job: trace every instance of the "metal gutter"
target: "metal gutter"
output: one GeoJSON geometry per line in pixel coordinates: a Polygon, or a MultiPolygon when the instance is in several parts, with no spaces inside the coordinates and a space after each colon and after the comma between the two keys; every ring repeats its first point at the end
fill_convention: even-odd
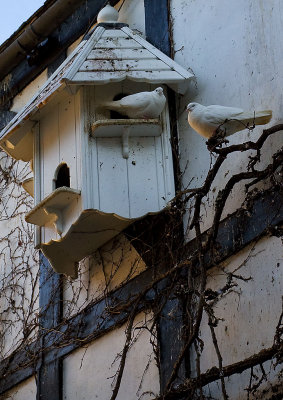
{"type": "MultiPolygon", "coordinates": [[[[28,20],[25,28],[0,54],[0,79],[7,75],[12,69],[30,53],[32,49],[46,38],[76,9],[85,1],[83,0],[57,0],[47,8],[45,12],[37,17],[38,13],[36,13],[28,20]]],[[[7,43],[7,41],[3,44],[7,43]]]]}

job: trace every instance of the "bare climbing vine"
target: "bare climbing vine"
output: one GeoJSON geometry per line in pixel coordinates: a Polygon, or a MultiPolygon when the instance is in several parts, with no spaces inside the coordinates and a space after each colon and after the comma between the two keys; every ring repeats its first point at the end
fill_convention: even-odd
{"type": "MultiPolygon", "coordinates": [[[[78,280],[61,279],[55,291],[63,289],[61,323],[49,330],[41,329],[42,311],[39,306],[38,291],[39,284],[38,253],[33,247],[33,233],[31,227],[24,222],[24,214],[32,205],[32,198],[21,188],[21,182],[29,176],[29,165],[13,162],[5,153],[0,153],[0,188],[1,194],[0,211],[1,236],[0,240],[1,288],[0,298],[1,318],[0,354],[2,359],[0,366],[1,374],[13,374],[14,370],[9,369],[17,352],[42,336],[42,346],[30,356],[29,364],[35,366],[46,351],[71,345],[85,346],[98,336],[89,333],[82,338],[73,334],[74,329],[82,329],[71,321],[83,311],[100,300],[105,299],[107,318],[114,318],[120,315],[126,316],[111,329],[117,328],[126,321],[126,337],[124,347],[118,355],[119,365],[113,378],[112,393],[108,400],[115,400],[118,396],[129,353],[134,344],[137,330],[149,333],[154,351],[146,365],[142,379],[147,375],[152,358],[160,367],[159,324],[163,318],[182,323],[178,338],[180,347],[171,370],[163,383],[163,393],[142,392],[142,381],[138,390],[141,399],[151,398],[156,400],[183,399],[207,399],[211,398],[205,387],[214,382],[219,382],[223,399],[229,399],[226,378],[250,370],[249,384],[244,394],[248,400],[272,393],[274,400],[282,397],[282,387],[272,382],[268,384],[268,375],[264,368],[264,363],[269,360],[278,367],[282,361],[283,314],[279,315],[272,346],[233,364],[225,365],[223,355],[222,344],[217,335],[217,328],[224,318],[215,311],[221,300],[233,294],[241,295],[238,291],[240,281],[248,285],[254,277],[241,274],[241,268],[253,255],[252,251],[239,267],[228,273],[219,262],[219,245],[217,237],[224,210],[236,186],[240,184],[245,186],[245,199],[242,205],[242,211],[249,213],[254,200],[269,186],[277,194],[282,188],[282,172],[283,150],[279,149],[268,161],[267,165],[261,165],[264,144],[269,138],[283,129],[282,124],[263,131],[257,141],[249,141],[235,145],[210,141],[207,145],[213,160],[202,185],[194,189],[184,188],[178,192],[170,208],[161,215],[135,225],[80,263],[80,275],[78,280]],[[212,225],[206,233],[202,231],[203,205],[213,190],[213,185],[222,167],[231,155],[248,151],[248,161],[245,169],[233,174],[215,196],[212,225]],[[119,302],[115,297],[115,290],[148,270],[152,269],[152,279],[143,289],[119,302]],[[206,344],[202,339],[201,326],[207,324],[218,364],[203,372],[201,359],[206,344]],[[208,268],[218,268],[226,281],[216,289],[208,288],[208,268]],[[187,244],[183,242],[183,230],[184,224],[195,238],[193,251],[187,252],[187,244]],[[145,312],[147,316],[146,322],[137,326],[134,321],[139,312],[145,312]],[[167,313],[163,312],[169,302],[180,304],[167,313]],[[47,335],[54,335],[55,340],[45,340],[47,335]]],[[[270,230],[270,234],[279,236],[281,230],[277,227],[270,230]]]]}
{"type": "Polygon", "coordinates": [[[33,229],[25,223],[24,216],[28,208],[32,206],[32,198],[23,190],[21,183],[30,176],[30,172],[29,165],[14,161],[2,151],[0,153],[0,228],[1,232],[0,239],[0,262],[1,268],[0,293],[0,322],[1,326],[0,343],[0,357],[4,358],[12,352],[10,351],[16,351],[35,337],[37,326],[37,319],[36,314],[38,310],[38,284],[37,255],[33,248],[33,229]]]}

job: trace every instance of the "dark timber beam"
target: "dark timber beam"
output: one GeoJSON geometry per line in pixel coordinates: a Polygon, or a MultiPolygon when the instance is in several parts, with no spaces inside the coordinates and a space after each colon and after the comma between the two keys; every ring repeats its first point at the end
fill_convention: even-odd
{"type": "MultiPolygon", "coordinates": [[[[144,272],[126,284],[109,295],[107,299],[103,299],[85,308],[81,313],[67,321],[58,325],[54,331],[47,334],[44,340],[47,347],[44,353],[45,363],[53,362],[70,353],[74,350],[118,327],[126,321],[128,315],[131,311],[131,305],[120,313],[112,313],[111,308],[118,305],[121,307],[138,296],[142,292],[146,291],[145,301],[141,303],[138,311],[146,307],[158,296],[162,298],[162,293],[166,291],[171,282],[170,278],[161,278],[164,271],[159,271],[161,280],[154,291],[151,286],[157,272],[149,269],[144,272]]],[[[275,190],[262,193],[252,202],[249,211],[240,209],[221,222],[217,239],[220,244],[218,258],[219,263],[241,250],[251,242],[269,234],[278,234],[278,228],[283,222],[283,193],[275,190]]],[[[33,375],[35,366],[38,361],[41,345],[41,341],[39,340],[0,362],[0,394],[33,375]]],[[[190,258],[195,248],[194,239],[185,246],[186,253],[190,258]]],[[[207,270],[215,265],[215,260],[207,260],[207,270]]],[[[164,370],[164,379],[166,379],[166,370],[164,370]]],[[[184,277],[187,272],[184,267],[184,277]]],[[[202,237],[205,238],[206,232],[202,237]]]]}
{"type": "MultiPolygon", "coordinates": [[[[182,302],[177,298],[169,298],[168,301],[162,305],[162,309],[157,327],[158,332],[159,352],[160,391],[163,395],[169,377],[170,377],[173,367],[184,344],[183,329],[184,324],[183,315],[184,315],[182,302]]],[[[156,47],[168,56],[172,56],[171,45],[172,45],[170,36],[171,32],[169,0],[144,0],[145,14],[145,21],[146,39],[156,47]]],[[[172,149],[172,154],[174,165],[174,177],[176,190],[180,189],[179,177],[180,177],[178,141],[176,106],[175,94],[169,87],[167,92],[170,115],[170,125],[172,149]]],[[[179,372],[180,381],[176,382],[177,384],[182,382],[187,376],[185,364],[183,363],[179,372]]],[[[181,245],[184,239],[182,225],[179,224],[177,236],[181,245]]],[[[177,244],[173,247],[177,250],[177,244]]]]}
{"type": "MultiPolygon", "coordinates": [[[[206,254],[205,261],[207,268],[213,267],[213,264],[217,264],[223,261],[230,256],[235,254],[257,238],[270,233],[276,236],[280,233],[280,226],[283,222],[283,191],[278,188],[275,188],[262,193],[260,192],[257,196],[246,209],[240,209],[223,220],[220,224],[216,240],[214,245],[217,249],[217,253],[211,261],[206,254]]],[[[192,254],[196,248],[196,241],[192,239],[185,247],[185,254],[192,254]]],[[[204,242],[208,232],[204,232],[202,236],[204,242]]]]}
{"type": "Polygon", "coordinates": [[[39,335],[40,355],[37,370],[37,400],[48,400],[53,399],[60,400],[62,397],[62,377],[61,360],[58,358],[47,362],[45,353],[43,351],[44,347],[48,347],[49,335],[49,331],[59,325],[61,321],[62,295],[61,280],[61,276],[54,272],[45,256],[40,252],[40,276],[39,299],[40,312],[39,321],[40,328],[39,335]]]}
{"type": "Polygon", "coordinates": [[[170,57],[171,50],[170,39],[169,13],[168,4],[168,0],[144,0],[145,14],[145,21],[146,39],[152,44],[164,53],[170,57]]]}
{"type": "Polygon", "coordinates": [[[2,130],[10,121],[16,114],[15,112],[10,111],[6,110],[2,110],[1,112],[0,110],[0,130],[2,130]]]}

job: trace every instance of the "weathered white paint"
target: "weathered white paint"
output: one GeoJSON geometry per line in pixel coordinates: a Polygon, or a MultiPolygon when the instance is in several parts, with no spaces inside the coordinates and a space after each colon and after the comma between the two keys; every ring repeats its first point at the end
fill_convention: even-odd
{"type": "Polygon", "coordinates": [[[183,93],[185,92],[193,75],[189,72],[180,66],[137,34],[127,27],[123,27],[119,30],[105,29],[99,25],[95,30],[82,51],[69,69],[64,75],[64,79],[69,85],[80,84],[105,84],[111,82],[118,82],[125,79],[153,83],[166,83],[178,92],[183,93]],[[122,53],[127,53],[127,49],[134,58],[130,59],[128,54],[126,61],[115,56],[115,52],[122,53]],[[111,60],[105,60],[105,53],[101,60],[99,50],[106,50],[106,54],[111,53],[111,60]],[[145,53],[147,55],[145,61],[140,56],[145,53]],[[138,60],[135,57],[135,51],[139,54],[138,60]]]}
{"type": "MultiPolygon", "coordinates": [[[[93,342],[85,348],[79,349],[66,358],[63,362],[63,382],[64,386],[63,398],[67,400],[83,400],[94,399],[105,400],[111,397],[113,384],[113,378],[119,366],[120,358],[116,356],[122,351],[125,341],[125,324],[121,328],[109,333],[101,338],[93,342]]],[[[135,329],[132,346],[130,348],[127,356],[125,368],[117,400],[130,400],[139,399],[144,392],[149,392],[141,397],[146,400],[156,397],[159,391],[159,378],[158,369],[155,363],[153,349],[149,341],[150,335],[146,330],[135,329]]],[[[146,321],[150,321],[150,315],[139,314],[134,321],[134,327],[137,328],[143,325],[146,321]]],[[[150,326],[150,322],[146,323],[150,326]]]]}
{"type": "Polygon", "coordinates": [[[41,167],[41,171],[35,171],[35,174],[40,173],[41,177],[41,201],[54,190],[55,172],[60,164],[66,163],[70,170],[70,187],[80,190],[81,187],[80,182],[81,178],[80,163],[80,133],[77,121],[79,114],[77,96],[70,95],[65,97],[57,103],[57,102],[45,112],[40,121],[40,134],[41,147],[40,151],[41,167]]]}
{"type": "Polygon", "coordinates": [[[163,70],[167,70],[168,68],[163,62],[155,58],[149,59],[148,56],[145,60],[142,59],[138,60],[134,59],[130,60],[131,59],[123,60],[110,60],[112,61],[105,60],[101,61],[101,60],[95,61],[97,60],[88,60],[83,63],[80,69],[81,72],[94,71],[113,71],[113,69],[123,71],[131,71],[129,70],[137,71],[146,69],[151,70],[155,70],[159,71],[163,70]]]}
{"type": "Polygon", "coordinates": [[[69,227],[66,222],[74,220],[79,215],[73,215],[76,209],[78,209],[77,203],[80,201],[81,195],[80,191],[66,187],[60,187],[55,190],[35,207],[26,215],[26,221],[33,224],[40,226],[44,226],[46,224],[53,223],[57,231],[60,235],[65,231],[67,231],[69,227]]]}
{"type": "MultiPolygon", "coordinates": [[[[248,1],[244,0],[227,2],[223,1],[203,0],[198,1],[190,0],[186,1],[172,0],[171,5],[175,54],[175,60],[184,67],[191,67],[197,77],[197,88],[188,92],[180,101],[179,112],[179,124],[181,159],[181,166],[183,170],[188,163],[183,179],[183,187],[199,187],[203,181],[210,165],[211,157],[205,146],[205,140],[192,130],[187,123],[187,112],[183,111],[187,103],[195,101],[205,105],[214,104],[240,107],[247,110],[273,109],[273,119],[268,126],[278,123],[282,118],[283,101],[282,88],[283,84],[282,67],[282,41],[277,39],[282,36],[283,17],[281,0],[261,1],[248,1]]],[[[206,202],[203,221],[203,229],[207,228],[211,225],[213,200],[218,191],[232,174],[245,168],[249,154],[238,153],[228,158],[213,185],[215,192],[206,202]]],[[[283,136],[281,132],[266,142],[262,159],[262,167],[270,162],[270,156],[283,142],[283,136]]],[[[231,200],[225,209],[223,217],[240,206],[244,196],[243,186],[238,185],[232,195],[231,200]]],[[[230,144],[239,143],[249,138],[256,139],[261,131],[261,127],[257,127],[253,133],[241,132],[229,137],[230,144]]]]}
{"type": "MultiPolygon", "coordinates": [[[[64,95],[60,96],[59,100],[49,105],[42,113],[40,122],[36,128],[34,139],[37,150],[35,153],[35,170],[36,184],[38,188],[35,201],[35,205],[42,201],[54,191],[55,187],[56,171],[61,164],[66,163],[69,169],[70,175],[70,188],[77,190],[81,190],[81,169],[80,162],[81,156],[80,151],[81,147],[80,142],[80,126],[79,122],[80,114],[79,106],[80,102],[78,96],[65,93],[64,95]],[[39,144],[36,144],[39,139],[39,144]]],[[[47,243],[52,239],[58,239],[59,237],[52,221],[50,223],[46,220],[47,225],[45,229],[41,229],[42,236],[41,238],[42,242],[47,243]]],[[[66,226],[70,227],[71,223],[79,216],[79,211],[76,207],[71,210],[73,215],[72,221],[66,220],[67,204],[64,210],[65,215],[64,230],[67,230],[66,226]]]]}
{"type": "Polygon", "coordinates": [[[42,227],[41,232],[41,248],[49,259],[56,271],[75,276],[73,264],[91,253],[130,224],[132,219],[137,219],[148,213],[160,212],[174,196],[174,182],[172,157],[171,153],[168,108],[164,109],[159,121],[155,124],[158,129],[150,130],[143,136],[144,121],[134,125],[133,136],[130,131],[127,143],[120,138],[113,137],[110,121],[115,125],[115,120],[109,119],[109,111],[98,112],[97,106],[105,99],[111,99],[118,93],[129,91],[130,93],[153,88],[143,83],[139,85],[134,82],[110,84],[103,87],[83,87],[74,95],[64,91],[40,112],[40,121],[34,129],[35,148],[39,154],[35,153],[35,171],[37,191],[35,208],[27,215],[27,221],[42,227]],[[63,205],[60,191],[55,193],[55,180],[58,169],[62,163],[66,163],[70,172],[70,187],[70,199],[63,205]],[[96,120],[108,122],[98,136],[91,132],[96,120]],[[77,198],[72,200],[71,193],[78,194],[77,198]],[[37,143],[38,138],[35,134],[39,135],[39,147],[37,143]]]}
{"type": "Polygon", "coordinates": [[[36,386],[36,381],[34,377],[31,378],[16,386],[16,387],[4,394],[3,400],[36,400],[36,395],[37,391],[36,386]]]}
{"type": "MultiPolygon", "coordinates": [[[[140,86],[144,90],[149,87],[148,83],[166,83],[179,92],[184,92],[193,75],[180,66],[128,27],[111,30],[98,25],[88,40],[82,42],[57,70],[36,94],[1,132],[1,144],[9,153],[25,160],[30,160],[33,156],[30,137],[34,139],[34,147],[39,154],[34,155],[36,162],[35,178],[37,192],[35,208],[42,204],[41,212],[36,208],[27,218],[42,227],[41,248],[49,259],[56,271],[69,273],[70,265],[87,255],[127,226],[132,221],[124,219],[137,219],[149,213],[161,211],[174,195],[173,163],[170,148],[170,137],[168,108],[166,107],[156,125],[161,131],[149,130],[143,138],[143,123],[134,127],[135,135],[131,135],[130,128],[125,128],[121,136],[122,155],[126,162],[120,159],[121,152],[117,152],[117,140],[113,139],[108,124],[98,136],[93,138],[89,137],[96,120],[101,120],[101,115],[97,110],[104,95],[112,96],[123,92],[124,81],[134,81],[125,85],[135,94],[140,86]],[[66,163],[70,171],[70,188],[81,191],[82,202],[69,204],[57,212],[50,208],[49,197],[55,188],[56,173],[62,163],[66,163]],[[138,50],[139,58],[123,60],[113,57],[109,60],[88,58],[96,49],[111,49],[112,52],[130,49],[133,55],[133,49],[138,50]],[[115,205],[110,194],[117,183],[122,180],[126,183],[115,191],[115,205]],[[85,233],[92,233],[96,238],[102,229],[104,233],[104,240],[101,235],[98,241],[85,233]],[[90,209],[98,210],[91,213],[90,220],[83,214],[90,209]],[[123,176],[114,176],[121,166],[123,176]],[[144,60],[139,57],[145,53],[152,55],[144,60]],[[39,147],[34,132],[40,136],[39,147]],[[36,120],[40,123],[35,126],[28,126],[36,120]],[[96,225],[94,234],[90,221],[96,225]],[[60,264],[66,259],[66,268],[60,264]],[[103,225],[103,212],[107,214],[103,225]],[[113,174],[116,164],[120,166],[113,174]],[[89,87],[77,88],[85,84],[89,87]],[[45,211],[50,217],[45,218],[45,211]]],[[[108,113],[102,119],[110,119],[108,113]]],[[[36,240],[37,246],[40,240],[38,234],[36,240]]]]}
{"type": "MultiPolygon", "coordinates": [[[[168,119],[168,111],[167,106],[161,116],[162,136],[151,137],[142,135],[143,129],[142,125],[135,135],[129,137],[129,158],[122,158],[122,139],[113,137],[111,129],[107,127],[96,139],[95,131],[85,144],[89,149],[89,153],[85,150],[87,158],[83,159],[83,171],[93,171],[93,178],[87,178],[89,182],[83,189],[93,195],[83,194],[90,202],[87,207],[97,209],[106,212],[114,212],[119,215],[128,218],[137,218],[149,212],[156,212],[164,208],[167,202],[172,199],[174,191],[174,183],[168,119]],[[113,204],[113,196],[115,192],[115,201],[113,204]]],[[[92,126],[92,121],[104,121],[111,122],[109,110],[99,110],[96,106],[112,98],[119,93],[133,93],[143,90],[152,90],[152,86],[130,82],[123,82],[104,86],[102,91],[101,87],[92,88],[88,86],[85,90],[85,102],[82,108],[87,114],[85,118],[87,125],[84,129],[88,131],[88,126],[92,126]]]]}
{"type": "Polygon", "coordinates": [[[133,59],[137,60],[142,59],[142,60],[151,59],[153,58],[153,55],[145,49],[138,49],[120,48],[122,49],[117,49],[113,50],[109,49],[95,49],[90,52],[88,58],[88,60],[93,60],[97,59],[102,60],[120,60],[118,59],[127,60],[133,60],[133,59]]]}

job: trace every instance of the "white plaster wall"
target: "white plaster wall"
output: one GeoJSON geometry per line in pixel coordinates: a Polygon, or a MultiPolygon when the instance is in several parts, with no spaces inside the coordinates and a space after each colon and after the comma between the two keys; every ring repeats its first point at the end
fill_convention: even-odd
{"type": "Polygon", "coordinates": [[[34,377],[31,378],[18,385],[3,395],[3,400],[35,400],[37,391],[36,386],[36,381],[34,377]]]}
{"type": "MultiPolygon", "coordinates": [[[[205,144],[205,140],[189,127],[185,107],[189,102],[195,101],[205,105],[216,104],[240,107],[251,110],[273,109],[273,118],[269,126],[274,125],[283,119],[283,70],[283,43],[280,39],[283,35],[283,5],[281,0],[258,1],[250,0],[197,0],[171,0],[171,5],[175,58],[183,67],[192,69],[197,79],[197,86],[180,99],[179,108],[179,123],[181,166],[184,171],[183,186],[193,188],[202,184],[212,160],[205,144]]],[[[211,225],[213,199],[219,190],[233,173],[242,171],[246,166],[248,159],[248,153],[237,153],[226,161],[213,185],[214,195],[207,199],[204,213],[203,230],[211,225]]],[[[271,162],[271,156],[283,143],[283,136],[281,132],[266,141],[262,166],[271,162]]],[[[223,217],[239,207],[244,197],[243,188],[237,185],[229,204],[225,209],[223,217]]],[[[229,138],[230,144],[239,143],[248,139],[256,139],[261,131],[259,126],[252,133],[240,132],[229,138]]]]}
{"type": "MultiPolygon", "coordinates": [[[[125,334],[126,324],[95,341],[85,348],[77,350],[64,360],[63,365],[64,370],[63,377],[63,396],[64,400],[87,400],[92,399],[103,400],[107,400],[111,397],[113,385],[113,378],[119,366],[120,358],[116,356],[122,351],[125,341],[125,334]]],[[[134,321],[134,336],[132,344],[127,356],[125,368],[117,400],[132,400],[141,398],[147,400],[155,397],[159,392],[159,378],[158,369],[155,363],[152,345],[149,340],[150,336],[148,330],[137,329],[150,319],[150,315],[139,314],[134,321]]]]}
{"type": "MultiPolygon", "coordinates": [[[[34,249],[33,242],[33,227],[24,221],[24,215],[33,203],[32,199],[19,184],[29,173],[29,167],[26,163],[16,162],[12,168],[9,182],[1,181],[0,195],[0,359],[9,355],[21,342],[24,336],[23,327],[28,326],[32,327],[28,340],[32,340],[36,334],[36,312],[38,312],[38,264],[37,253],[34,249]]],[[[0,165],[3,171],[8,170],[11,164],[11,158],[4,156],[0,151],[0,165]]]]}
{"type": "Polygon", "coordinates": [[[97,250],[93,256],[88,257],[80,263],[78,279],[73,281],[65,278],[64,287],[64,316],[66,317],[75,314],[88,304],[101,298],[106,294],[112,291],[121,285],[126,283],[140,273],[145,270],[146,266],[141,257],[123,234],[116,237],[97,250]]]}
{"type": "Polygon", "coordinates": [[[119,10],[119,22],[127,23],[130,29],[136,29],[141,33],[145,33],[145,25],[144,4],[144,0],[125,0],[123,5],[123,0],[120,0],[118,4],[114,7],[119,10]]]}
{"type": "MultiPolygon", "coordinates": [[[[275,237],[261,239],[258,243],[254,243],[236,255],[230,258],[224,263],[210,271],[206,288],[218,291],[225,286],[229,273],[251,279],[246,281],[238,279],[232,280],[236,285],[219,300],[213,307],[216,317],[221,319],[216,330],[217,339],[223,359],[223,366],[235,363],[251,356],[273,345],[275,332],[282,309],[283,267],[282,243],[280,239],[275,237]]],[[[203,373],[213,366],[218,366],[217,356],[213,345],[206,315],[204,315],[201,330],[201,338],[204,343],[204,349],[201,356],[201,369],[203,373]]],[[[243,389],[249,385],[250,370],[240,376],[236,375],[227,380],[228,395],[231,400],[246,399],[246,393],[243,389]]],[[[221,398],[220,384],[211,384],[207,389],[214,398],[221,398]]],[[[264,365],[271,381],[275,380],[276,371],[273,370],[274,365],[269,362],[264,365]]],[[[264,382],[263,387],[269,384],[264,382]]],[[[254,398],[259,398],[257,393],[254,398]]]]}
{"type": "Polygon", "coordinates": [[[27,103],[37,92],[43,85],[45,83],[48,78],[47,71],[47,69],[46,69],[39,75],[25,88],[13,99],[13,105],[10,111],[19,112],[27,103]]]}
{"type": "MultiPolygon", "coordinates": [[[[184,172],[183,183],[184,188],[199,187],[203,182],[213,159],[206,148],[205,140],[189,127],[185,107],[190,102],[195,101],[205,105],[216,104],[239,107],[250,110],[273,109],[273,119],[267,127],[282,122],[283,118],[283,57],[283,44],[281,38],[283,34],[283,5],[281,0],[262,1],[244,0],[197,0],[171,0],[175,60],[186,68],[191,68],[196,75],[197,83],[185,96],[179,98],[179,116],[178,123],[180,139],[181,167],[184,172]]],[[[282,279],[282,242],[276,238],[265,238],[226,261],[225,265],[210,270],[207,287],[216,290],[224,287],[228,272],[234,272],[245,277],[253,277],[248,281],[237,280],[238,285],[215,305],[214,310],[217,317],[222,318],[216,330],[216,334],[225,366],[244,359],[265,348],[272,346],[276,327],[281,311],[282,279]]],[[[215,196],[231,176],[246,169],[249,154],[237,153],[226,160],[212,186],[212,191],[203,208],[202,229],[206,229],[211,225],[215,196]]],[[[201,358],[201,371],[205,371],[218,363],[206,317],[204,317],[201,330],[201,339],[206,343],[201,358]]],[[[235,375],[226,380],[229,399],[240,400],[247,398],[247,393],[244,389],[249,386],[250,370],[240,375],[235,375]]],[[[280,132],[267,140],[264,146],[261,168],[270,163],[272,154],[283,145],[283,134],[280,132]]],[[[233,191],[222,217],[234,211],[240,207],[245,196],[243,185],[238,184],[233,191]]],[[[275,381],[277,372],[269,362],[264,364],[269,378],[250,399],[270,398],[271,394],[260,394],[262,387],[269,388],[268,380],[275,381]]],[[[230,144],[240,143],[247,140],[256,140],[263,128],[257,127],[252,133],[241,132],[229,137],[230,144]]],[[[205,393],[216,399],[222,398],[220,383],[218,382],[205,387],[205,393]]],[[[192,238],[193,234],[189,232],[186,239],[192,238]]],[[[255,369],[255,373],[260,377],[260,371],[255,369]]]]}

